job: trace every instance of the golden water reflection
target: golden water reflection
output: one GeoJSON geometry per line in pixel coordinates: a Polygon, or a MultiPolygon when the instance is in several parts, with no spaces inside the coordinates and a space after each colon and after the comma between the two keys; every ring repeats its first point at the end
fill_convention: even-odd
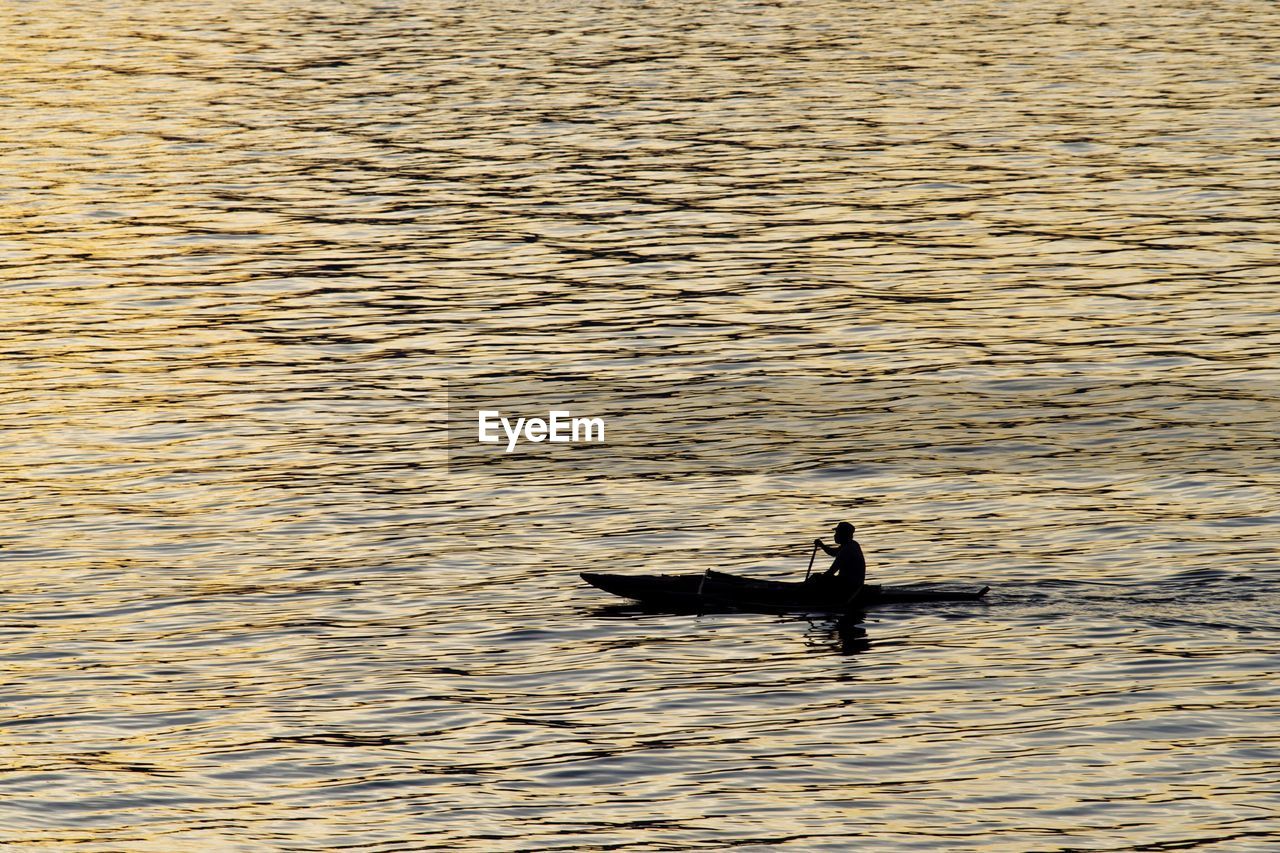
{"type": "Polygon", "coordinates": [[[188,850],[766,846],[799,849],[1045,849],[1274,846],[1274,737],[1276,456],[1142,455],[1179,434],[1121,432],[1057,471],[991,464],[985,456],[903,473],[852,452],[828,465],[731,477],[593,479],[571,468],[509,480],[444,470],[444,382],[558,371],[646,381],[782,374],[856,383],[1074,377],[1159,388],[1142,415],[1167,418],[1179,382],[1222,392],[1191,401],[1203,427],[1239,434],[1238,387],[1265,418],[1277,385],[1275,9],[1263,2],[857,4],[472,4],[86,2],[6,6],[0,100],[9,119],[0,156],[0,422],[9,450],[0,460],[0,628],[7,665],[0,843],[16,849],[188,850]],[[876,580],[991,583],[990,605],[875,611],[856,650],[822,621],[748,615],[603,617],[576,571],[799,573],[811,540],[844,516],[856,519],[876,580]]]}

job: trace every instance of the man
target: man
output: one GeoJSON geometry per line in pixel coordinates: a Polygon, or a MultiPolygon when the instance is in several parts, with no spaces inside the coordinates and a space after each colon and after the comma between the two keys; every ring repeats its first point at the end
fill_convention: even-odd
{"type": "Polygon", "coordinates": [[[814,544],[834,558],[831,568],[820,574],[810,579],[819,583],[837,585],[849,593],[850,598],[858,594],[865,582],[866,572],[865,558],[859,544],[853,539],[855,528],[850,522],[840,522],[834,530],[835,549],[823,543],[821,539],[815,539],[814,544]]]}

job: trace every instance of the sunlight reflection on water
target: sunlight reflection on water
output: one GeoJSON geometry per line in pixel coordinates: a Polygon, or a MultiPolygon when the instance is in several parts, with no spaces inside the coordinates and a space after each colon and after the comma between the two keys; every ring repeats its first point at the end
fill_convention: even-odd
{"type": "MultiPolygon", "coordinates": [[[[9,667],[0,844],[27,849],[676,849],[728,845],[820,850],[1269,848],[1276,843],[1276,461],[1272,407],[1280,332],[1275,316],[1275,8],[1261,2],[859,4],[539,4],[535,7],[162,1],[144,4],[32,3],[6,8],[2,96],[13,117],[0,164],[4,457],[0,627],[9,667]],[[445,382],[559,374],[647,384],[794,375],[791,401],[839,425],[803,446],[782,434],[752,458],[730,441],[693,460],[739,466],[736,476],[622,477],[627,465],[524,467],[517,477],[445,466],[445,382]],[[855,631],[818,617],[619,612],[575,576],[584,569],[800,576],[813,537],[852,517],[877,581],[990,583],[989,602],[879,608],[855,631]],[[977,393],[1027,395],[1030,376],[1125,391],[1066,425],[1024,417],[1005,435],[973,405],[977,393]],[[898,387],[931,388],[927,404],[905,411],[898,387]],[[973,443],[949,452],[939,436],[967,424],[973,443]],[[869,422],[894,448],[845,440],[869,422]],[[883,392],[872,418],[856,395],[883,392]]],[[[672,418],[706,418],[706,396],[671,396],[672,418]]]]}

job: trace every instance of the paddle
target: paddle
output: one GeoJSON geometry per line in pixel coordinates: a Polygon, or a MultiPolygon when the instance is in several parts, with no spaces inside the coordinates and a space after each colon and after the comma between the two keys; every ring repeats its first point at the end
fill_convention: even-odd
{"type": "Polygon", "coordinates": [[[808,568],[806,572],[805,582],[809,579],[818,548],[817,542],[815,541],[808,568]]]}
{"type": "Polygon", "coordinates": [[[861,594],[866,587],[866,583],[859,585],[857,589],[846,599],[844,606],[846,610],[851,607],[861,594]]]}

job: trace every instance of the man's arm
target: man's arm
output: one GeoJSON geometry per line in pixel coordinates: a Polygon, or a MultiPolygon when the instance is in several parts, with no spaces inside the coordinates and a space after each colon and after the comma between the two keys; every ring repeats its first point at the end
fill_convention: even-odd
{"type": "Polygon", "coordinates": [[[815,546],[819,547],[831,557],[836,557],[838,550],[830,547],[823,543],[821,539],[815,539],[814,542],[815,546]]]}

